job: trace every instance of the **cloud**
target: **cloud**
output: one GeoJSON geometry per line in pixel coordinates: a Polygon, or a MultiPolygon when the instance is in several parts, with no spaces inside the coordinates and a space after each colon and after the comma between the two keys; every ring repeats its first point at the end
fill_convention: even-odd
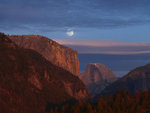
{"type": "Polygon", "coordinates": [[[142,42],[144,43],[138,42],[140,43],[136,42],[125,42],[110,40],[94,39],[80,39],[76,38],[72,39],[68,38],[64,38],[62,39],[53,39],[56,41],[61,44],[66,45],[71,45],[76,46],[74,45],[79,46],[84,46],[99,47],[105,47],[120,46],[150,46],[150,42],[142,42]]]}
{"type": "Polygon", "coordinates": [[[80,53],[88,53],[105,54],[137,54],[150,53],[150,42],[136,43],[138,42],[124,42],[108,40],[89,39],[55,39],[55,41],[61,44],[69,47],[76,50],[80,53]]]}
{"type": "Polygon", "coordinates": [[[104,28],[120,27],[127,26],[131,26],[141,24],[149,24],[150,22],[150,13],[149,15],[150,5],[149,7],[150,1],[148,0],[112,0],[73,0],[39,0],[10,0],[1,0],[0,9],[0,24],[10,26],[8,25],[14,23],[13,29],[19,25],[26,25],[30,24],[32,26],[45,24],[48,27],[62,28],[67,27],[79,27],[104,28]]]}

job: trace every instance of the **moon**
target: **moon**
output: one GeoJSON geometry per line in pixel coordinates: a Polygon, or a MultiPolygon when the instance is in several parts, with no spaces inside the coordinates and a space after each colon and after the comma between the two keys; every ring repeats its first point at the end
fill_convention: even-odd
{"type": "Polygon", "coordinates": [[[70,29],[68,29],[66,33],[67,35],[71,37],[72,36],[74,35],[74,31],[70,29]]]}

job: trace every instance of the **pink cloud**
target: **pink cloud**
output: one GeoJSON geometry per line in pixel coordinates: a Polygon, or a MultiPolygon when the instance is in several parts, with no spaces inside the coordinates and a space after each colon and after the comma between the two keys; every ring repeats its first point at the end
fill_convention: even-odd
{"type": "Polygon", "coordinates": [[[136,42],[124,42],[118,41],[108,40],[94,39],[78,39],[74,38],[74,39],[67,38],[65,39],[54,39],[55,41],[63,45],[69,45],[84,46],[89,46],[100,47],[104,47],[119,46],[150,46],[150,42],[140,42],[142,43],[136,42]]]}
{"type": "Polygon", "coordinates": [[[57,42],[63,45],[65,45],[71,48],[76,50],[80,53],[91,53],[95,54],[93,53],[102,54],[139,54],[150,53],[150,42],[140,42],[142,43],[136,42],[125,42],[109,40],[92,39],[53,39],[57,42]]]}

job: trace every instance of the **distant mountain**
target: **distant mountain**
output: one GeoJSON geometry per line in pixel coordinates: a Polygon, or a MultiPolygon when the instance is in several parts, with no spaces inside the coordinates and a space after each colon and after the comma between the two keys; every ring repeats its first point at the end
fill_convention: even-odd
{"type": "Polygon", "coordinates": [[[85,72],[81,73],[80,78],[88,88],[92,96],[96,96],[98,94],[108,85],[116,80],[116,78],[114,74],[109,68],[102,64],[96,63],[89,63],[86,68],[85,72]]]}
{"type": "Polygon", "coordinates": [[[5,35],[1,33],[0,34],[0,108],[1,106],[0,111],[2,113],[44,113],[47,105],[48,108],[49,103],[56,103],[54,104],[61,103],[67,101],[71,99],[82,99],[89,98],[90,96],[84,84],[78,78],[69,72],[57,66],[56,66],[48,61],[41,55],[35,51],[28,49],[24,49],[19,47],[15,44],[5,35]]]}
{"type": "Polygon", "coordinates": [[[143,90],[141,91],[148,90],[150,87],[150,64],[147,64],[147,65],[140,67],[137,68],[132,71],[125,76],[121,78],[107,87],[102,91],[101,95],[107,95],[116,93],[118,90],[123,89],[128,91],[132,93],[133,94],[137,93],[135,92],[141,90],[143,90]]]}
{"type": "Polygon", "coordinates": [[[36,35],[24,35],[20,36],[16,35],[12,35],[14,36],[9,36],[10,39],[14,42],[20,47],[26,48],[27,49],[31,49],[36,51],[42,55],[48,60],[54,64],[65,69],[73,74],[78,76],[79,74],[79,64],[78,55],[77,51],[74,50],[67,47],[63,46],[52,40],[42,36],[36,35]]]}

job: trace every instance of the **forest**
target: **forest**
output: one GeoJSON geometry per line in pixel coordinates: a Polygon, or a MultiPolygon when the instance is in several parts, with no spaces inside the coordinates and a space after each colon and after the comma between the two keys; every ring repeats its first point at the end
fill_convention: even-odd
{"type": "Polygon", "coordinates": [[[60,106],[54,106],[48,109],[47,113],[150,113],[150,90],[146,91],[139,91],[134,95],[133,95],[129,92],[126,91],[122,89],[120,89],[116,94],[107,96],[105,97],[101,96],[97,102],[85,101],[84,100],[80,101],[71,103],[73,104],[67,103],[60,106]]]}

